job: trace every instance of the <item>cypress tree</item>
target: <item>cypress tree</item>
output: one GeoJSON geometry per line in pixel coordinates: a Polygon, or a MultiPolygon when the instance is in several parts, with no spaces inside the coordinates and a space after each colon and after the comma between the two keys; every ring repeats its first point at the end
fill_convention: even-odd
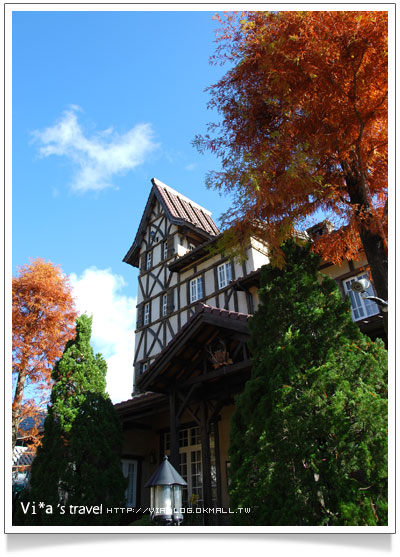
{"type": "Polygon", "coordinates": [[[250,322],[252,362],[252,375],[242,394],[238,396],[232,421],[230,450],[231,470],[231,506],[251,508],[251,513],[232,515],[236,524],[313,526],[326,525],[386,525],[387,518],[387,352],[381,339],[373,342],[363,334],[351,319],[349,301],[343,301],[335,281],[318,273],[319,257],[310,251],[310,245],[300,245],[293,240],[284,244],[285,266],[282,270],[267,264],[261,271],[259,308],[250,322]]]}
{"type": "Polygon", "coordinates": [[[77,319],[75,339],[67,342],[63,355],[53,369],[54,384],[45,424],[42,444],[32,465],[30,487],[21,499],[24,504],[35,501],[37,514],[23,513],[20,503],[16,515],[16,523],[26,525],[74,525],[81,526],[118,524],[121,515],[106,512],[106,508],[125,506],[125,495],[126,481],[122,473],[120,457],[122,446],[122,428],[111,401],[105,391],[107,366],[100,354],[94,355],[90,343],[92,319],[85,314],[77,319]],[[80,514],[76,508],[71,512],[72,507],[99,507],[103,505],[102,512],[85,512],[80,514]],[[45,509],[37,508],[40,501],[45,503],[45,509]]]}

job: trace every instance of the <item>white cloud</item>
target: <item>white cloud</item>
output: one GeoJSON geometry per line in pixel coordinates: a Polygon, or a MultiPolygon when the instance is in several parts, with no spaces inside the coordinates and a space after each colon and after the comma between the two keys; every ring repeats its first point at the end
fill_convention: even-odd
{"type": "Polygon", "coordinates": [[[83,192],[90,190],[100,190],[112,186],[112,177],[133,169],[144,162],[146,158],[158,145],[153,141],[154,135],[150,124],[146,123],[138,124],[124,134],[119,134],[111,128],[98,132],[90,137],[85,136],[84,131],[78,121],[77,113],[81,109],[73,104],[62,116],[54,126],[32,132],[33,138],[40,146],[39,151],[42,156],[46,157],[51,155],[66,156],[78,168],[72,186],[72,190],[83,192]]]}
{"type": "Polygon", "coordinates": [[[195,164],[197,163],[192,163],[187,165],[186,164],[185,168],[187,171],[191,171],[195,169],[197,165],[195,164]]]}
{"type": "Polygon", "coordinates": [[[91,344],[95,353],[100,352],[106,360],[108,365],[107,382],[107,390],[114,403],[130,399],[133,387],[134,332],[136,317],[136,299],[122,294],[121,291],[126,284],[121,276],[113,274],[110,269],[101,270],[91,266],[78,277],[74,272],[70,276],[77,308],[80,313],[86,313],[93,316],[91,344]]]}

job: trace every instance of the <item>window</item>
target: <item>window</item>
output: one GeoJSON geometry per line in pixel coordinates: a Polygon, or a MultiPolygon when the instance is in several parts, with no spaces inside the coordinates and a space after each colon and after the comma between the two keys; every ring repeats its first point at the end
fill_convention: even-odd
{"type": "Polygon", "coordinates": [[[146,259],[146,270],[149,270],[151,268],[152,264],[152,253],[150,250],[147,254],[146,259]]]}
{"type": "Polygon", "coordinates": [[[167,240],[163,244],[163,259],[166,259],[170,257],[174,254],[175,250],[175,238],[174,234],[168,236],[167,240]]]}
{"type": "Polygon", "coordinates": [[[202,298],[203,296],[203,288],[202,277],[198,277],[196,278],[191,280],[190,283],[190,303],[192,303],[202,298]]]}
{"type": "Polygon", "coordinates": [[[232,263],[228,262],[218,266],[218,287],[221,288],[227,286],[232,279],[232,271],[231,264],[232,263]]]}
{"type": "Polygon", "coordinates": [[[168,298],[167,294],[163,294],[162,299],[162,316],[166,316],[167,314],[168,302],[168,298]]]}
{"type": "Polygon", "coordinates": [[[128,479],[128,485],[125,493],[126,499],[126,506],[129,508],[136,508],[137,479],[138,465],[138,460],[127,460],[123,459],[122,462],[122,469],[124,477],[128,479]]]}
{"type": "Polygon", "coordinates": [[[160,311],[160,317],[164,317],[173,313],[174,309],[174,290],[175,289],[171,288],[166,292],[161,294],[160,299],[159,297],[160,311]]]}
{"type": "Polygon", "coordinates": [[[143,323],[144,325],[148,325],[150,321],[150,303],[148,303],[144,305],[144,310],[143,323]]]}
{"type": "MultiPolygon", "coordinates": [[[[355,280],[365,279],[369,280],[369,275],[366,273],[343,281],[344,293],[350,297],[352,314],[352,320],[357,321],[379,313],[379,308],[373,301],[364,299],[361,294],[352,290],[351,285],[355,280]]],[[[373,296],[375,295],[371,284],[366,294],[368,296],[373,296]]]]}
{"type": "Polygon", "coordinates": [[[142,374],[147,370],[148,366],[148,362],[142,362],[140,365],[140,374],[142,374]]]}
{"type": "MultiPolygon", "coordinates": [[[[188,505],[192,495],[198,495],[197,507],[203,503],[203,496],[202,459],[200,433],[200,428],[197,426],[190,428],[179,430],[179,452],[180,462],[179,471],[182,476],[188,485],[183,490],[183,501],[185,505],[188,505]]],[[[212,501],[216,503],[216,489],[217,485],[216,472],[215,440],[213,430],[209,435],[210,448],[212,501]]],[[[169,454],[170,446],[170,433],[164,434],[164,449],[165,453],[169,454]]]]}

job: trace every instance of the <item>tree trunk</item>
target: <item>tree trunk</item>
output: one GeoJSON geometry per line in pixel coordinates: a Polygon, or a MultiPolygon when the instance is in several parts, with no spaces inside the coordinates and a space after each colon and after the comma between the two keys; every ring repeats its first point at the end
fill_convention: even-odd
{"type": "Polygon", "coordinates": [[[12,407],[12,450],[14,451],[18,435],[18,431],[20,423],[21,415],[21,406],[23,395],[24,387],[26,376],[26,372],[19,372],[16,388],[13,402],[12,407]]]}
{"type": "MultiPolygon", "coordinates": [[[[377,296],[386,301],[388,300],[388,257],[382,236],[371,231],[368,225],[368,218],[366,219],[370,211],[370,204],[365,186],[359,169],[356,164],[346,166],[347,171],[345,177],[346,184],[351,203],[353,204],[357,215],[363,214],[363,218],[359,230],[360,237],[371,271],[372,278],[377,296]]],[[[388,334],[388,316],[387,312],[381,312],[383,316],[385,332],[388,334]]]]}
{"type": "MultiPolygon", "coordinates": [[[[363,247],[370,266],[372,278],[375,290],[378,297],[386,301],[388,300],[388,258],[383,239],[378,235],[366,229],[362,229],[360,232],[360,236],[363,247]]],[[[388,312],[382,312],[382,313],[386,335],[388,334],[388,312]]]]}

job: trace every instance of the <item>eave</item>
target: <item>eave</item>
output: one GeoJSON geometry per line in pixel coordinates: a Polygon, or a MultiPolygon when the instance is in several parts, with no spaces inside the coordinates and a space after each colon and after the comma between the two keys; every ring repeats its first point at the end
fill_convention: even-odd
{"type": "Polygon", "coordinates": [[[172,272],[178,272],[185,268],[189,267],[201,260],[207,256],[210,256],[210,247],[214,245],[222,236],[222,234],[211,238],[207,241],[198,246],[191,251],[186,254],[182,256],[178,256],[168,265],[168,269],[172,272]]]}
{"type": "Polygon", "coordinates": [[[133,243],[123,259],[123,261],[135,267],[139,267],[139,257],[141,244],[146,231],[154,200],[158,200],[170,222],[178,226],[185,226],[192,230],[202,237],[206,241],[219,235],[219,231],[211,216],[210,212],[156,179],[152,178],[152,187],[133,243]]]}
{"type": "Polygon", "coordinates": [[[225,375],[238,372],[249,367],[249,363],[241,361],[232,365],[226,365],[207,373],[196,368],[196,360],[209,344],[223,331],[227,335],[247,341],[249,337],[248,321],[249,315],[216,308],[199,303],[196,308],[196,312],[162,351],[146,371],[138,379],[136,384],[139,389],[145,391],[150,391],[168,394],[171,384],[180,384],[187,387],[209,381],[213,381],[225,375]]]}

